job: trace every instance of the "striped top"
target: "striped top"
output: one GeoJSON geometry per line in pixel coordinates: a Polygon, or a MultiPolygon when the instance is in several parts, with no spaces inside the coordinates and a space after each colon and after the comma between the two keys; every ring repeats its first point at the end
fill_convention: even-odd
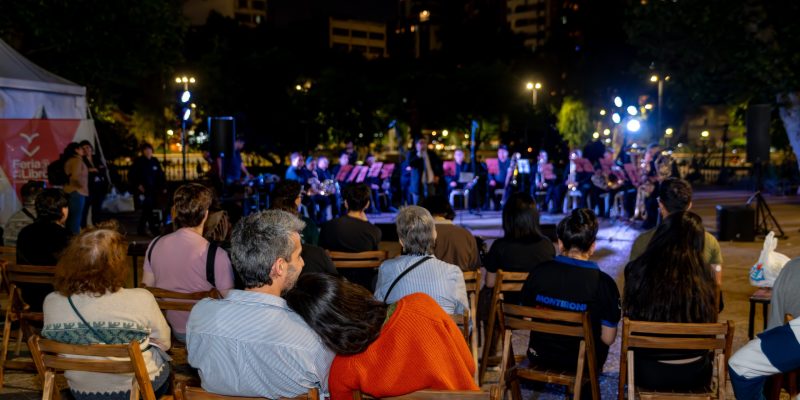
{"type": "Polygon", "coordinates": [[[296,313],[290,310],[283,298],[251,291],[231,290],[224,300],[203,299],[193,307],[187,325],[188,363],[199,370],[203,389],[221,395],[274,398],[298,396],[307,392],[309,388],[316,388],[327,394],[328,373],[334,354],[324,346],[321,340],[296,313]]]}
{"type": "Polygon", "coordinates": [[[800,369],[800,318],[791,321],[787,324],[770,329],[762,333],[739,349],[729,360],[729,374],[731,383],[736,399],[763,399],[763,388],[768,376],[800,369]]]}
{"type": "MultiPolygon", "coordinates": [[[[412,293],[425,293],[434,299],[444,310],[448,314],[462,314],[469,306],[463,274],[459,267],[445,262],[433,257],[407,274],[395,285],[385,302],[391,304],[412,293]]],[[[383,262],[379,269],[375,293],[376,300],[383,301],[389,287],[400,274],[423,257],[416,255],[404,255],[383,262]]]]}

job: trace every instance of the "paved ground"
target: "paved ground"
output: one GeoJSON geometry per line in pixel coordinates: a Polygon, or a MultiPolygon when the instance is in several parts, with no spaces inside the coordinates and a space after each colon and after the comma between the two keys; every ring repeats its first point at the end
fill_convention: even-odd
{"type": "MultiPolygon", "coordinates": [[[[734,348],[738,349],[747,339],[747,327],[749,307],[748,297],[755,290],[749,285],[748,276],[749,268],[758,258],[762,245],[760,241],[747,243],[739,242],[720,242],[724,258],[723,287],[726,306],[719,319],[735,321],[736,327],[734,348]]],[[[601,267],[621,284],[621,275],[627,260],[631,243],[639,232],[634,225],[620,221],[604,221],[598,236],[597,252],[594,257],[601,267]]],[[[766,197],[767,201],[783,229],[790,237],[781,241],[777,250],[792,258],[800,256],[800,197],[766,197]]],[[[733,191],[710,191],[695,193],[694,211],[702,216],[707,229],[713,233],[716,229],[715,205],[744,205],[750,193],[733,191]]],[[[7,370],[4,387],[0,391],[0,399],[20,399],[27,400],[41,397],[34,374],[7,370]]],[[[498,212],[488,212],[480,216],[460,212],[455,222],[490,240],[502,236],[498,212]]],[[[619,365],[619,340],[611,349],[601,380],[602,398],[607,399],[616,398],[616,389],[619,365]]],[[[562,398],[564,393],[555,388],[548,388],[544,394],[526,391],[525,398],[541,399],[562,398]]],[[[521,355],[528,339],[522,335],[517,335],[515,342],[516,353],[521,355]]],[[[392,222],[393,215],[386,214],[370,218],[375,222],[392,222]]],[[[556,223],[562,216],[543,215],[541,223],[556,223]]],[[[395,243],[384,243],[383,246],[395,254],[399,252],[399,246],[395,243]]],[[[761,327],[761,313],[757,312],[755,327],[761,327]]]]}

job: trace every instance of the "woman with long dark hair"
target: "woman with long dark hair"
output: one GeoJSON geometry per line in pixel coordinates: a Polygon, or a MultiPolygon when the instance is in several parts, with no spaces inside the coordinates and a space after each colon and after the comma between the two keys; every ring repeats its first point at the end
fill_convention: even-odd
{"type": "MultiPolygon", "coordinates": [[[[555,248],[550,240],[541,233],[539,226],[539,213],[534,199],[527,193],[518,192],[511,195],[503,207],[502,216],[503,237],[494,241],[485,259],[486,277],[486,288],[493,288],[497,270],[501,268],[505,271],[528,272],[541,263],[553,259],[555,255],[555,248]]],[[[518,297],[513,295],[506,298],[506,302],[517,303],[518,297]]]]}
{"type": "MultiPolygon", "coordinates": [[[[711,267],[703,260],[704,238],[705,233],[700,216],[690,212],[677,212],[668,216],[657,229],[645,252],[626,266],[623,308],[624,314],[631,320],[684,323],[712,323],[717,321],[718,309],[716,298],[718,288],[711,267]]],[[[712,369],[711,359],[707,353],[673,351],[644,352],[638,350],[634,365],[637,383],[645,387],[655,389],[691,389],[708,385],[712,369]]]]}
{"type": "Polygon", "coordinates": [[[298,314],[320,337],[323,343],[337,355],[330,368],[329,387],[331,400],[350,399],[353,391],[358,390],[378,398],[397,396],[424,389],[451,390],[479,390],[472,377],[476,368],[465,340],[455,323],[431,297],[423,293],[410,294],[390,305],[375,299],[367,289],[338,277],[325,274],[313,273],[300,276],[294,289],[286,294],[285,299],[289,307],[298,314]]]}

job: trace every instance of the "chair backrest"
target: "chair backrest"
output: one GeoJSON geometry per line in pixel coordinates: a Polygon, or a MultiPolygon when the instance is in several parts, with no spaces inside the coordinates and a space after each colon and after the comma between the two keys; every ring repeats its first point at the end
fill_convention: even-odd
{"type": "Polygon", "coordinates": [[[627,348],[675,349],[686,350],[720,350],[726,353],[726,358],[730,356],[734,326],[732,321],[717,323],[675,323],[635,321],[625,317],[623,321],[623,337],[626,338],[627,348]]]}
{"type": "Polygon", "coordinates": [[[218,290],[214,288],[208,291],[188,293],[177,292],[165,289],[150,287],[143,287],[153,294],[156,299],[160,309],[163,311],[191,311],[192,307],[200,300],[206,298],[211,298],[218,299],[222,297],[218,290]]]}
{"type": "Polygon", "coordinates": [[[19,264],[7,264],[4,269],[4,278],[8,279],[8,282],[16,284],[21,283],[46,284],[53,284],[55,270],[55,266],[17,265],[19,264]]]}
{"type": "Polygon", "coordinates": [[[375,251],[370,251],[354,253],[345,252],[329,251],[328,253],[336,268],[378,268],[388,257],[387,251],[381,250],[377,250],[375,251]]]}
{"type": "Polygon", "coordinates": [[[468,294],[474,293],[478,293],[480,291],[481,277],[481,273],[479,269],[475,271],[464,271],[463,275],[466,287],[466,290],[468,294]]]}
{"type": "Polygon", "coordinates": [[[620,365],[619,400],[624,398],[624,385],[628,383],[628,397],[635,396],[635,379],[633,375],[634,349],[706,350],[710,352],[720,351],[716,357],[716,374],[718,381],[722,383],[716,386],[716,397],[720,399],[726,398],[726,365],[731,355],[735,326],[733,321],[714,323],[675,323],[634,321],[624,317],[623,322],[620,365]]]}
{"type": "MultiPolygon", "coordinates": [[[[254,398],[252,397],[225,396],[208,392],[201,388],[188,386],[183,382],[179,382],[176,386],[175,394],[176,400],[265,400],[261,397],[254,398]]],[[[310,388],[307,394],[289,398],[282,397],[278,400],[319,400],[319,390],[315,388],[310,388]]]]}
{"type": "Polygon", "coordinates": [[[498,270],[495,285],[495,292],[518,292],[522,290],[522,287],[528,277],[528,272],[516,272],[504,271],[502,269],[498,270]]]}
{"type": "Polygon", "coordinates": [[[32,357],[44,382],[43,400],[51,400],[55,387],[55,373],[59,371],[77,371],[118,374],[133,373],[131,392],[131,399],[138,399],[140,393],[144,400],[156,400],[155,396],[141,351],[139,342],[133,339],[129,344],[111,345],[100,344],[86,345],[75,345],[62,343],[41,338],[37,335],[33,335],[28,341],[32,357]],[[106,357],[124,358],[124,360],[111,360],[106,357]],[[99,357],[97,358],[75,358],[75,356],[82,357],[99,357]]]}
{"type": "Polygon", "coordinates": [[[453,320],[462,332],[462,334],[469,345],[470,342],[470,324],[471,326],[470,310],[466,308],[462,314],[450,314],[451,319],[453,320]]]}
{"type": "MultiPolygon", "coordinates": [[[[499,390],[498,386],[493,386],[488,392],[482,391],[456,391],[434,390],[422,390],[399,396],[389,397],[382,397],[381,400],[435,400],[448,399],[471,400],[491,400],[500,399],[499,390]]],[[[353,391],[353,400],[359,400],[376,399],[378,398],[364,394],[359,391],[353,391]]]]}

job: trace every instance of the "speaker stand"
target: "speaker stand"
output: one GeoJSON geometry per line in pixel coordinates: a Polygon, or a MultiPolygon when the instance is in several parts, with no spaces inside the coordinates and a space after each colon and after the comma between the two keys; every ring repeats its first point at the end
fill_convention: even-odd
{"type": "Polygon", "coordinates": [[[763,197],[760,191],[756,191],[747,201],[747,206],[752,206],[755,201],[755,234],[758,236],[766,236],[771,231],[777,231],[776,237],[780,239],[784,239],[787,237],[771,211],[766,201],[763,197]]]}

